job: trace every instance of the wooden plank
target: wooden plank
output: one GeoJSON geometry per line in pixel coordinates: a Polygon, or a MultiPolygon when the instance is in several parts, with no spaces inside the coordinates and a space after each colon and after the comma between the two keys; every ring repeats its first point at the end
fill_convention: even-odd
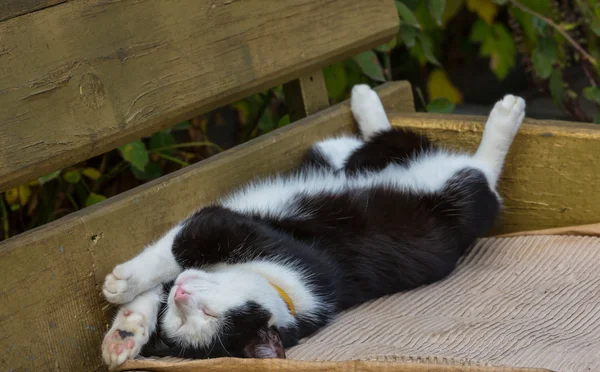
{"type": "MultiPolygon", "coordinates": [[[[499,186],[499,191],[504,200],[503,218],[493,233],[504,233],[596,223],[600,221],[600,162],[597,158],[600,154],[600,127],[596,125],[545,120],[541,121],[526,119],[511,148],[499,186]]],[[[485,117],[450,115],[418,114],[391,114],[391,120],[394,125],[405,127],[424,133],[445,146],[473,151],[477,148],[482,134],[485,117]]]]}
{"type": "Polygon", "coordinates": [[[295,121],[320,111],[328,107],[330,103],[322,69],[301,77],[293,81],[283,85],[283,89],[291,121],[295,121]]]}
{"type": "Polygon", "coordinates": [[[143,1],[73,1],[1,22],[0,73],[0,191],[101,153],[175,123],[316,70],[326,65],[388,40],[398,29],[397,11],[392,0],[288,0],[272,1],[266,7],[263,0],[228,1],[200,0],[147,0],[143,1]]]}
{"type": "Polygon", "coordinates": [[[0,3],[0,21],[2,21],[39,10],[62,3],[68,0],[2,0],[0,3]]]}
{"type": "MultiPolygon", "coordinates": [[[[67,216],[52,223],[0,243],[0,293],[5,306],[0,306],[0,351],[10,350],[0,360],[0,369],[47,371],[91,371],[100,368],[99,346],[108,324],[108,305],[103,305],[100,288],[105,275],[116,264],[130,258],[143,247],[194,210],[255,177],[289,169],[298,163],[305,150],[317,140],[337,133],[353,131],[354,126],[348,104],[345,102],[245,144],[98,204],[67,216]]],[[[385,105],[406,111],[414,111],[411,87],[406,81],[383,85],[378,90],[385,105]]]]}

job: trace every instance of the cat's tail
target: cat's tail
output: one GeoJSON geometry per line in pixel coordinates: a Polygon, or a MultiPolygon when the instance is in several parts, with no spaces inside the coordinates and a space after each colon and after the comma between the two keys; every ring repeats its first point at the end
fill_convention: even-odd
{"type": "Polygon", "coordinates": [[[481,142],[475,155],[475,159],[483,161],[486,165],[486,175],[491,188],[495,188],[497,182],[503,166],[505,158],[516,134],[520,127],[525,115],[525,102],[522,98],[511,95],[506,95],[503,99],[497,102],[491,112],[486,123],[481,142]]]}
{"type": "Polygon", "coordinates": [[[357,122],[362,136],[365,141],[373,137],[376,133],[391,129],[391,125],[388,119],[381,101],[377,93],[364,83],[353,87],[351,94],[351,110],[355,119],[357,122]]]}

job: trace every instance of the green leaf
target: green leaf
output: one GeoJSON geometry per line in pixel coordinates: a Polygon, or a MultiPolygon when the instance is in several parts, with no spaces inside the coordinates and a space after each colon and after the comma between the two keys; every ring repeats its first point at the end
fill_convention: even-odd
{"type": "Polygon", "coordinates": [[[422,48],[424,55],[427,60],[428,61],[433,64],[441,67],[441,63],[438,61],[433,52],[433,44],[431,40],[428,36],[424,34],[420,34],[418,38],[419,38],[420,44],[422,48]]]}
{"type": "Polygon", "coordinates": [[[402,39],[402,41],[408,48],[412,48],[415,44],[416,39],[419,34],[418,30],[412,27],[411,27],[404,25],[400,26],[400,35],[402,39]]]}
{"type": "Polygon", "coordinates": [[[330,97],[337,101],[342,100],[345,94],[347,86],[347,77],[345,68],[343,63],[337,63],[324,68],[323,72],[326,86],[330,97]]]}
{"type": "Polygon", "coordinates": [[[368,50],[353,57],[354,61],[359,65],[363,73],[375,81],[384,82],[385,80],[382,67],[377,57],[373,51],[368,50]]]}
{"type": "Polygon", "coordinates": [[[428,3],[428,7],[431,15],[439,26],[443,25],[442,24],[442,17],[443,17],[446,4],[446,0],[429,0],[428,3]]]}
{"type": "Polygon", "coordinates": [[[555,104],[563,106],[564,97],[565,91],[561,71],[558,69],[553,69],[550,78],[549,83],[549,87],[551,95],[555,104]]]}
{"type": "Polygon", "coordinates": [[[60,175],[61,171],[62,170],[57,170],[59,171],[56,171],[47,175],[38,178],[38,182],[41,184],[43,184],[55,179],[60,175]]]}
{"type": "Polygon", "coordinates": [[[591,86],[583,89],[583,94],[585,98],[597,104],[600,104],[600,88],[598,87],[591,87],[591,86]]]}
{"type": "Polygon", "coordinates": [[[149,160],[149,156],[144,144],[140,139],[120,147],[119,148],[122,158],[139,170],[143,171],[145,167],[149,160]]]}
{"type": "Polygon", "coordinates": [[[177,124],[171,128],[171,129],[175,131],[188,130],[191,126],[191,125],[190,121],[184,121],[182,122],[177,124]]]}
{"type": "Polygon", "coordinates": [[[469,37],[472,42],[483,43],[488,39],[492,37],[492,30],[490,26],[481,19],[477,19],[474,23],[471,29],[470,37],[469,37]]]}
{"type": "Polygon", "coordinates": [[[555,40],[549,37],[538,39],[537,47],[532,51],[532,60],[534,68],[538,76],[544,79],[550,78],[553,66],[558,57],[558,49],[555,40]]]}
{"type": "Polygon", "coordinates": [[[597,112],[596,112],[594,120],[595,125],[596,124],[600,124],[600,111],[599,111],[597,112]]]}
{"type": "Polygon", "coordinates": [[[532,19],[532,23],[534,31],[539,35],[545,35],[549,27],[547,23],[543,20],[537,17],[533,16],[532,19]]]}
{"type": "Polygon", "coordinates": [[[404,24],[420,29],[421,27],[418,22],[417,19],[413,13],[405,4],[398,0],[395,1],[397,10],[401,20],[401,24],[404,24]]]}
{"type": "Polygon", "coordinates": [[[163,173],[162,169],[158,163],[154,162],[149,162],[143,171],[141,171],[136,168],[131,166],[132,173],[136,179],[144,181],[149,180],[160,177],[163,173]]]}
{"type": "Polygon", "coordinates": [[[290,119],[289,114],[286,114],[279,119],[277,127],[282,127],[290,123],[290,119]]]}
{"type": "Polygon", "coordinates": [[[106,199],[107,199],[106,196],[94,193],[95,192],[91,192],[87,198],[85,204],[86,207],[100,202],[106,199]]]}
{"type": "Polygon", "coordinates": [[[18,204],[10,204],[10,207],[9,205],[10,210],[14,212],[14,211],[18,211],[20,209],[20,205],[18,204]]]}
{"type": "Polygon", "coordinates": [[[451,103],[448,99],[443,98],[439,98],[434,100],[427,104],[426,109],[427,112],[440,113],[451,113],[453,112],[455,108],[455,104],[451,103]]]}
{"type": "MultiPolygon", "coordinates": [[[[155,150],[171,146],[175,144],[176,142],[175,138],[169,133],[163,132],[165,131],[161,131],[153,134],[150,140],[150,149],[155,150]]],[[[173,152],[173,149],[164,149],[159,151],[163,153],[170,154],[173,152]]]]}
{"type": "Polygon", "coordinates": [[[76,184],[80,182],[81,178],[81,174],[76,170],[72,171],[68,171],[63,175],[63,179],[67,182],[72,184],[76,184]]]}
{"type": "Polygon", "coordinates": [[[380,52],[384,53],[389,52],[396,47],[397,43],[397,38],[394,37],[394,38],[387,43],[385,44],[383,44],[375,48],[378,52],[380,52]]]}
{"type": "Polygon", "coordinates": [[[96,169],[91,167],[87,167],[81,171],[81,173],[92,180],[96,180],[101,177],[101,173],[100,171],[96,169]]]}
{"type": "Polygon", "coordinates": [[[511,34],[504,25],[497,23],[490,25],[479,18],[474,24],[471,30],[470,40],[474,42],[481,43],[479,54],[482,56],[490,57],[490,67],[498,79],[503,79],[508,73],[511,68],[515,65],[516,53],[516,48],[511,34]]]}

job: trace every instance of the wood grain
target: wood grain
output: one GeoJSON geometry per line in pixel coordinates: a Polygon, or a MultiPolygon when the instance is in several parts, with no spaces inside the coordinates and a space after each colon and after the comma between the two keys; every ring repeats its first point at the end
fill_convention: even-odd
{"type": "MultiPolygon", "coordinates": [[[[71,371],[92,371],[101,368],[99,347],[110,318],[108,304],[103,302],[100,287],[106,274],[117,264],[132,257],[146,245],[195,209],[219,197],[255,177],[289,169],[298,163],[305,150],[317,140],[337,133],[353,131],[354,126],[348,101],[206,160],[38,228],[0,243],[0,292],[4,305],[0,307],[0,349],[4,354],[0,361],[0,370],[71,371]]],[[[406,81],[379,86],[378,91],[386,108],[407,111],[414,111],[411,87],[406,81]]]]}
{"type": "Polygon", "coordinates": [[[72,1],[0,23],[0,187],[1,191],[106,151],[180,121],[314,71],[328,64],[382,43],[396,34],[399,23],[393,0],[288,0],[272,1],[266,7],[263,0],[179,0],[101,1],[72,1]]]}
{"type": "MultiPolygon", "coordinates": [[[[46,8],[55,5],[66,2],[68,0],[2,0],[0,3],[0,21],[2,21],[22,15],[23,15],[46,8]]],[[[0,48],[0,52],[2,51],[0,48]]]]}
{"type": "MultiPolygon", "coordinates": [[[[493,233],[506,233],[595,223],[600,221],[600,162],[598,158],[600,151],[600,127],[596,125],[554,121],[539,121],[526,119],[509,152],[499,186],[499,191],[504,201],[504,210],[502,219],[493,233]]],[[[485,117],[451,115],[417,114],[391,114],[392,125],[405,127],[428,135],[438,142],[448,147],[473,151],[477,148],[484,128],[485,117]]]]}
{"type": "Polygon", "coordinates": [[[283,85],[283,90],[291,121],[295,121],[317,112],[329,106],[329,97],[322,70],[318,70],[283,85]]]}

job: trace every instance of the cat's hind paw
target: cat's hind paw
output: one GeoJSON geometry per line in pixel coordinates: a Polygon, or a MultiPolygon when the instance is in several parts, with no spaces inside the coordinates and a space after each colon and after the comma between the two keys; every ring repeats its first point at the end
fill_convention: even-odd
{"type": "Polygon", "coordinates": [[[143,345],[147,343],[149,338],[148,329],[148,324],[144,316],[126,309],[122,309],[119,313],[112,327],[105,336],[102,346],[102,356],[105,363],[111,370],[124,363],[126,360],[135,358],[140,352],[143,345]]]}
{"type": "Polygon", "coordinates": [[[510,138],[514,137],[518,131],[525,116],[525,111],[526,105],[524,100],[520,97],[512,95],[506,95],[503,99],[497,102],[491,112],[486,126],[492,126],[491,130],[496,133],[500,134],[501,133],[510,138]]]}
{"type": "Polygon", "coordinates": [[[362,135],[365,140],[369,139],[379,132],[389,130],[391,126],[388,119],[381,101],[377,93],[366,84],[361,84],[353,86],[351,94],[351,110],[362,135]]]}

